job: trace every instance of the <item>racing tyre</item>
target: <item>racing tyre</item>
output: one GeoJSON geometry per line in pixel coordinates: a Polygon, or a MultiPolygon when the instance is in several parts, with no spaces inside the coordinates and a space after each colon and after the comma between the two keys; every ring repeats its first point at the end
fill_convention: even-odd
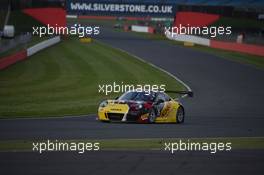
{"type": "Polygon", "coordinates": [[[149,118],[148,119],[149,123],[155,123],[156,116],[155,111],[154,109],[151,109],[149,113],[149,118]]]}
{"type": "Polygon", "coordinates": [[[184,121],[184,119],[185,115],[184,110],[182,106],[180,106],[177,111],[176,118],[176,122],[179,123],[183,123],[184,121]]]}

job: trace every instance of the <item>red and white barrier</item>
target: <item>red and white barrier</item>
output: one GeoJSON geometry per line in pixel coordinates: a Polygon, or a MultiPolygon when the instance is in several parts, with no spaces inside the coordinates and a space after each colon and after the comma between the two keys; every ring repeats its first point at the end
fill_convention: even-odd
{"type": "Polygon", "coordinates": [[[131,31],[137,32],[150,33],[154,33],[154,28],[146,26],[144,26],[132,25],[131,27],[131,31]]]}
{"type": "Polygon", "coordinates": [[[175,34],[167,33],[166,36],[168,39],[178,41],[185,42],[189,42],[200,45],[207,46],[212,48],[216,48],[225,50],[234,51],[260,56],[264,56],[264,46],[260,46],[249,44],[237,43],[231,42],[227,42],[212,40],[196,36],[192,35],[175,34]]]}
{"type": "Polygon", "coordinates": [[[179,41],[185,42],[189,42],[200,45],[209,46],[210,46],[210,40],[205,38],[200,37],[192,35],[188,35],[180,34],[172,33],[174,34],[166,34],[166,37],[169,39],[179,41]]]}
{"type": "Polygon", "coordinates": [[[56,36],[56,37],[46,40],[35,45],[27,49],[27,56],[30,56],[41,50],[51,46],[59,42],[60,42],[60,36],[56,36]]]}
{"type": "Polygon", "coordinates": [[[33,8],[25,9],[21,10],[24,11],[22,12],[32,17],[38,21],[46,25],[49,25],[55,27],[65,27],[66,25],[66,11],[62,8],[53,8],[49,7],[51,8],[33,8]]]}
{"type": "Polygon", "coordinates": [[[8,56],[0,59],[0,70],[1,70],[8,67],[13,64],[14,64],[19,61],[26,59],[30,56],[40,51],[57,43],[60,42],[60,36],[56,36],[56,37],[46,40],[31,47],[26,50],[23,50],[14,54],[8,56]]]}
{"type": "Polygon", "coordinates": [[[174,26],[180,26],[178,25],[187,26],[200,27],[207,26],[213,23],[219,19],[220,17],[219,15],[211,14],[196,12],[177,12],[175,18],[174,22],[175,20],[174,26]]]}
{"type": "Polygon", "coordinates": [[[264,46],[261,46],[249,44],[238,43],[232,42],[226,42],[222,41],[210,40],[210,47],[215,48],[226,50],[233,51],[235,51],[243,53],[251,54],[253,55],[264,56],[264,46]]]}
{"type": "Polygon", "coordinates": [[[27,58],[27,54],[26,50],[22,50],[22,51],[16,53],[0,59],[0,70],[1,70],[13,64],[14,64],[19,61],[23,60],[27,58]]]}
{"type": "Polygon", "coordinates": [[[77,19],[79,17],[76,15],[66,15],[66,18],[71,19],[77,19]]]}

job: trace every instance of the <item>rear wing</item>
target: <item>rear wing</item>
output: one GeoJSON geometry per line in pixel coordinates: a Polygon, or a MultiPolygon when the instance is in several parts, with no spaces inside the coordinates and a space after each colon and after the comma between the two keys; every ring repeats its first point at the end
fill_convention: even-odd
{"type": "Polygon", "coordinates": [[[185,97],[187,96],[192,97],[193,97],[193,92],[191,91],[174,91],[166,90],[165,93],[170,93],[181,94],[183,99],[185,97]]]}

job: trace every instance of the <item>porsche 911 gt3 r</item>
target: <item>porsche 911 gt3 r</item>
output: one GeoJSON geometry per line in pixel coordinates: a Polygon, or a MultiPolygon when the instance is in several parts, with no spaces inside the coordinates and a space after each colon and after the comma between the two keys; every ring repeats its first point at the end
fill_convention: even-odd
{"type": "MultiPolygon", "coordinates": [[[[106,100],[100,103],[98,110],[98,120],[103,121],[112,121],[127,122],[150,123],[184,123],[185,113],[184,108],[182,104],[176,100],[172,98],[164,92],[145,92],[129,91],[114,100],[106,100]]],[[[192,92],[184,91],[170,91],[170,92],[189,95],[191,96],[194,94],[192,92]]]]}

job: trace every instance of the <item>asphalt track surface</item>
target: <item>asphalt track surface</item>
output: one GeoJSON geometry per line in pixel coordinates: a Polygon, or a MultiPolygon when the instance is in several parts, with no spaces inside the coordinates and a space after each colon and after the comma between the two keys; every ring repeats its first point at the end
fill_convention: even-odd
{"type": "MultiPolygon", "coordinates": [[[[264,118],[263,98],[264,94],[264,71],[230,61],[208,54],[188,49],[180,46],[172,45],[165,41],[158,41],[145,39],[135,34],[115,32],[111,29],[105,28],[98,39],[110,45],[124,50],[156,65],[168,71],[179,78],[191,87],[195,95],[193,99],[187,99],[183,100],[187,112],[186,123],[182,125],[172,124],[150,125],[103,123],[94,120],[94,116],[72,117],[49,119],[34,119],[0,120],[0,140],[15,139],[58,139],[83,138],[87,139],[110,138],[146,138],[181,137],[220,137],[243,136],[264,136],[264,130],[263,126],[264,118]]],[[[213,155],[202,152],[179,152],[173,155],[160,151],[102,151],[95,153],[91,152],[83,155],[63,152],[57,152],[41,154],[30,152],[0,152],[0,174],[263,174],[264,150],[241,150],[239,151],[223,152],[213,155]]]]}
{"type": "Polygon", "coordinates": [[[243,175],[253,174],[256,175],[262,175],[264,170],[263,164],[264,158],[264,152],[254,151],[244,151],[243,154],[235,151],[230,153],[221,153],[214,155],[210,155],[209,153],[195,152],[183,152],[172,155],[168,153],[148,151],[132,151],[128,152],[124,151],[101,151],[103,152],[91,153],[87,153],[80,155],[73,153],[61,153],[57,152],[44,154],[40,155],[36,153],[23,153],[19,152],[15,153],[1,153],[0,166],[0,174],[7,175],[17,175],[15,174],[32,175],[39,174],[43,175],[50,174],[63,175],[67,174],[72,175],[78,174],[87,175],[99,175],[103,174],[114,175],[136,175],[140,174],[145,175],[156,175],[193,174],[224,175],[222,174],[243,175]]]}

